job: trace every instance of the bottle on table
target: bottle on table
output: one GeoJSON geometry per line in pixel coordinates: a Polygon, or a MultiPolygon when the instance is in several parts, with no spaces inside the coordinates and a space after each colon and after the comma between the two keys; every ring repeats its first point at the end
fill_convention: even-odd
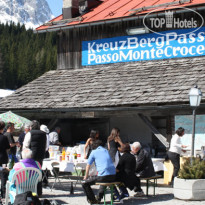
{"type": "Polygon", "coordinates": [[[49,147],[49,150],[50,158],[53,158],[54,156],[54,152],[52,147],[49,147]]]}
{"type": "Polygon", "coordinates": [[[71,182],[70,190],[70,194],[74,194],[73,182],[71,182]]]}
{"type": "Polygon", "coordinates": [[[72,155],[74,155],[74,159],[77,159],[77,154],[75,150],[75,153],[72,155]]]}
{"type": "Polygon", "coordinates": [[[70,160],[70,156],[69,158],[70,153],[67,151],[65,156],[65,160],[68,161],[70,160]]]}
{"type": "Polygon", "coordinates": [[[62,153],[62,161],[65,161],[65,154],[66,156],[65,148],[63,146],[62,153]]]}
{"type": "Polygon", "coordinates": [[[14,156],[12,155],[9,156],[8,168],[11,169],[12,169],[15,163],[14,158],[14,156]]]}
{"type": "Polygon", "coordinates": [[[79,149],[77,151],[77,158],[80,159],[81,157],[81,153],[79,149]]]}

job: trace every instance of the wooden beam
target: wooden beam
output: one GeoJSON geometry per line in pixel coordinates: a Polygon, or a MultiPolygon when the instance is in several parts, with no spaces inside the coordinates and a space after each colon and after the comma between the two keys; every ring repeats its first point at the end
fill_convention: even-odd
{"type": "Polygon", "coordinates": [[[50,131],[51,131],[59,120],[60,119],[53,119],[49,122],[48,127],[50,131]]]}
{"type": "Polygon", "coordinates": [[[169,147],[169,143],[168,143],[166,138],[158,131],[147,117],[142,114],[138,114],[139,116],[145,123],[150,129],[156,137],[160,140],[163,145],[167,148],[169,147]]]}

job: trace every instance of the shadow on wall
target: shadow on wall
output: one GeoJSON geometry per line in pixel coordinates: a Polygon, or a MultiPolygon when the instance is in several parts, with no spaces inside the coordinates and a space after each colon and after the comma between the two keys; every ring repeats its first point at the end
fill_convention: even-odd
{"type": "Polygon", "coordinates": [[[167,150],[166,152],[166,147],[163,145],[157,145],[153,146],[151,143],[145,144],[146,143],[142,144],[142,147],[150,153],[151,157],[158,158],[165,158],[166,154],[167,150]]]}

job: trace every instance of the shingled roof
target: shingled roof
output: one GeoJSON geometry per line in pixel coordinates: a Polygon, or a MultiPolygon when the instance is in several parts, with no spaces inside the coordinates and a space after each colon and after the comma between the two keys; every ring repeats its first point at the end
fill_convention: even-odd
{"type": "Polygon", "coordinates": [[[81,69],[67,70],[61,70],[49,71],[37,79],[19,89],[13,94],[1,100],[0,105],[0,110],[10,110],[15,109],[19,110],[24,109],[38,109],[71,108],[85,108],[108,107],[125,106],[160,105],[166,104],[168,105],[189,103],[187,94],[192,86],[197,83],[202,92],[205,90],[205,56],[201,57],[191,58],[184,58],[155,61],[145,61],[128,64],[112,64],[98,68],[94,67],[81,69]]]}

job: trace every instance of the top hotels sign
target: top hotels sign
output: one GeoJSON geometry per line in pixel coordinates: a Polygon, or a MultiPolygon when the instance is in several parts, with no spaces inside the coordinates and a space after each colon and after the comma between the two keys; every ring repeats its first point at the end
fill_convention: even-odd
{"type": "Polygon", "coordinates": [[[163,36],[156,33],[132,36],[125,36],[110,38],[82,42],[82,65],[84,66],[105,64],[125,62],[141,61],[146,60],[154,60],[174,58],[190,57],[199,56],[205,55],[205,26],[198,29],[194,28],[188,29],[182,29],[160,32],[163,36]]]}
{"type": "MultiPolygon", "coordinates": [[[[158,29],[166,28],[167,29],[188,29],[192,28],[196,29],[194,31],[195,31],[201,28],[204,24],[204,19],[202,15],[196,11],[189,8],[183,7],[177,7],[178,12],[180,10],[189,14],[185,15],[177,15],[175,10],[167,10],[167,8],[164,8],[165,11],[163,15],[153,17],[154,12],[159,12],[159,9],[152,10],[152,11],[148,13],[144,16],[143,21],[144,27],[145,27],[152,32],[157,33],[160,35],[165,35],[162,33],[158,32],[158,29]]],[[[184,33],[189,32],[189,31],[184,31],[186,32],[184,33]]]]}

